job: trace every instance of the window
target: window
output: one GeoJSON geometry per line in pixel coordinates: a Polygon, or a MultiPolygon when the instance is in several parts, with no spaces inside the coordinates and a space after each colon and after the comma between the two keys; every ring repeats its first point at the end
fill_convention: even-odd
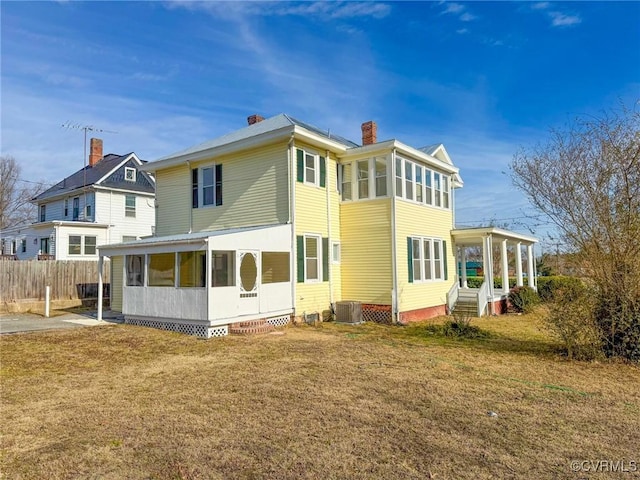
{"type": "Polygon", "coordinates": [[[68,217],[68,216],[69,199],[65,197],[64,203],[64,216],[65,218],[68,217]]]}
{"type": "Polygon", "coordinates": [[[175,286],[175,253],[159,253],[157,254],[151,254],[148,256],[149,260],[148,269],[148,286],[175,286]]]}
{"type": "Polygon", "coordinates": [[[84,239],[84,254],[87,255],[95,255],[96,253],[96,241],[97,237],[95,236],[85,236],[84,239]]]}
{"type": "Polygon", "coordinates": [[[358,194],[358,198],[361,199],[369,198],[369,160],[357,161],[358,194]]]}
{"type": "Polygon", "coordinates": [[[341,183],[341,190],[342,200],[352,200],[352,166],[349,162],[348,164],[339,164],[339,171],[341,183]]]}
{"type": "Polygon", "coordinates": [[[73,200],[73,208],[72,217],[73,221],[78,220],[80,208],[79,207],[79,197],[74,197],[73,200]]]}
{"type": "Polygon", "coordinates": [[[405,198],[409,200],[414,200],[413,185],[413,168],[414,164],[405,159],[404,165],[405,169],[405,198]]]}
{"type": "Polygon", "coordinates": [[[136,169],[134,168],[129,167],[125,167],[125,180],[131,182],[135,182],[136,180],[136,169]]]}
{"type": "Polygon", "coordinates": [[[449,179],[448,177],[443,175],[442,178],[442,207],[448,209],[449,207],[449,179]]]}
{"type": "Polygon", "coordinates": [[[418,165],[415,166],[416,194],[416,201],[422,204],[423,200],[423,183],[422,179],[423,175],[423,167],[418,165]]]}
{"type": "Polygon", "coordinates": [[[425,203],[429,205],[433,205],[433,198],[432,200],[433,195],[432,184],[432,171],[426,168],[425,173],[425,203]]]}
{"type": "Polygon", "coordinates": [[[40,205],[40,222],[45,222],[46,218],[46,205],[40,205]]]}
{"type": "Polygon", "coordinates": [[[332,263],[337,264],[339,264],[341,260],[341,247],[339,242],[332,242],[332,263]]]}
{"type": "Polygon", "coordinates": [[[305,236],[304,239],[305,281],[319,281],[320,279],[320,237],[316,236],[305,236]]]}
{"type": "Polygon", "coordinates": [[[446,241],[442,240],[422,237],[408,237],[407,240],[409,267],[409,283],[415,283],[438,280],[447,280],[446,249],[446,241]]]}
{"type": "Polygon", "coordinates": [[[434,201],[435,206],[440,207],[441,205],[441,176],[438,172],[434,172],[434,197],[435,203],[434,201]]]}
{"type": "Polygon", "coordinates": [[[212,279],[213,287],[218,287],[235,286],[235,251],[212,251],[212,279]]]}
{"type": "Polygon", "coordinates": [[[126,286],[144,286],[144,267],[145,255],[126,255],[126,286]]]}
{"type": "Polygon", "coordinates": [[[135,218],[136,216],[136,196],[134,195],[125,195],[125,216],[127,217],[131,217],[135,218]]]}
{"type": "Polygon", "coordinates": [[[50,252],[49,241],[49,237],[45,237],[40,239],[40,253],[43,254],[49,254],[50,252]]]}
{"type": "Polygon", "coordinates": [[[263,284],[286,282],[290,282],[290,256],[289,252],[262,252],[262,275],[261,279],[263,284]]]}
{"type": "Polygon", "coordinates": [[[137,237],[135,236],[128,236],[124,235],[126,236],[122,236],[122,241],[123,243],[128,242],[132,242],[137,240],[137,237]]]}
{"type": "Polygon", "coordinates": [[[22,239],[21,242],[21,251],[22,253],[26,253],[27,244],[27,240],[26,239],[22,239]]]}
{"type": "Polygon", "coordinates": [[[403,174],[402,169],[403,163],[402,159],[396,157],[395,164],[395,180],[396,196],[402,198],[403,196],[403,174]]]}
{"type": "Polygon", "coordinates": [[[192,170],[192,207],[197,208],[200,206],[217,206],[222,205],[222,165],[220,164],[192,170]]]}
{"type": "Polygon", "coordinates": [[[387,194],[387,171],[386,162],[384,158],[380,159],[376,158],[375,160],[375,185],[376,191],[375,193],[376,197],[385,197],[387,194]]]}
{"type": "Polygon", "coordinates": [[[179,258],[179,287],[205,287],[206,283],[206,252],[202,251],[192,251],[188,252],[181,252],[178,254],[179,258]]]}
{"type": "Polygon", "coordinates": [[[82,237],[78,235],[69,235],[69,239],[68,252],[69,255],[81,255],[82,251],[82,237]]]}
{"type": "Polygon", "coordinates": [[[297,182],[323,187],[325,187],[326,181],[326,162],[325,158],[314,153],[305,151],[301,149],[296,149],[297,161],[297,182]]]}
{"type": "Polygon", "coordinates": [[[87,219],[91,219],[92,217],[92,206],[93,205],[89,204],[85,206],[86,213],[85,218],[87,219]]]}

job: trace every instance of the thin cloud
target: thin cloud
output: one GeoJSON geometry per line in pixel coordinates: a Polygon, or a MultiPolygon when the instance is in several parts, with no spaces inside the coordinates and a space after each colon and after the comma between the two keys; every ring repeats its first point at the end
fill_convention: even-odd
{"type": "Polygon", "coordinates": [[[471,21],[477,18],[476,16],[471,14],[467,12],[465,12],[459,17],[461,21],[466,22],[471,21]]]}
{"type": "Polygon", "coordinates": [[[536,10],[543,10],[547,9],[550,5],[550,3],[545,1],[541,2],[538,2],[531,5],[531,9],[536,10]]]}
{"type": "Polygon", "coordinates": [[[452,14],[457,14],[462,12],[465,8],[464,6],[458,3],[450,2],[446,3],[445,2],[446,7],[444,11],[441,13],[447,14],[451,13],[452,14]]]}
{"type": "Polygon", "coordinates": [[[172,0],[164,3],[169,8],[183,8],[193,11],[204,11],[214,16],[224,18],[235,18],[243,16],[312,16],[324,20],[344,19],[370,17],[380,19],[389,15],[391,8],[390,4],[367,2],[326,2],[322,1],[312,2],[305,2],[301,4],[281,3],[246,2],[196,2],[181,0],[172,0]]]}
{"type": "Polygon", "coordinates": [[[463,28],[456,30],[456,33],[461,34],[465,34],[469,33],[469,30],[466,28],[463,28]]]}
{"type": "Polygon", "coordinates": [[[552,21],[552,26],[557,27],[569,26],[579,24],[583,20],[579,16],[575,15],[567,15],[557,11],[553,11],[548,13],[552,21]]]}
{"type": "Polygon", "coordinates": [[[441,12],[442,15],[446,15],[448,14],[452,15],[457,16],[460,21],[464,22],[468,22],[476,19],[477,17],[468,11],[467,7],[462,4],[454,2],[441,2],[440,4],[444,6],[444,8],[441,12]]]}

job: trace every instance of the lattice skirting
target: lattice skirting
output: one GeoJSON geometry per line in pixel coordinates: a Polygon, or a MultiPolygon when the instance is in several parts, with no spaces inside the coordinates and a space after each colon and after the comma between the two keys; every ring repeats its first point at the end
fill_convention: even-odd
{"type": "Polygon", "coordinates": [[[274,317],[266,319],[266,323],[269,324],[273,325],[275,327],[279,327],[284,326],[290,323],[291,319],[290,315],[281,315],[283,316],[274,317]]]}
{"type": "Polygon", "coordinates": [[[366,321],[379,323],[386,324],[392,324],[392,317],[391,306],[380,305],[366,304],[362,304],[362,310],[363,320],[366,321]]]}
{"type": "Polygon", "coordinates": [[[164,330],[176,332],[189,335],[193,335],[202,338],[222,337],[228,335],[228,326],[213,326],[188,324],[172,322],[165,322],[145,319],[125,317],[125,323],[127,324],[154,328],[164,330]]]}

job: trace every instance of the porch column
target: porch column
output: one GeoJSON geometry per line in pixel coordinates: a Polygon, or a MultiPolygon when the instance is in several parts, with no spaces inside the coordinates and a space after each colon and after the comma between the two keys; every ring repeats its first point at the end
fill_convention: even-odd
{"type": "Polygon", "coordinates": [[[534,262],[533,253],[533,245],[527,245],[527,265],[528,283],[529,287],[536,289],[535,288],[534,262]]]}
{"type": "Polygon", "coordinates": [[[462,288],[468,288],[466,262],[467,264],[466,255],[466,249],[463,245],[460,249],[461,267],[462,288]]]}
{"type": "Polygon", "coordinates": [[[97,320],[102,322],[103,308],[103,271],[104,257],[100,254],[98,264],[98,290],[97,295],[98,293],[97,316],[97,320]]]}
{"type": "Polygon", "coordinates": [[[501,243],[501,252],[502,274],[502,288],[503,292],[508,293],[509,291],[509,283],[508,268],[507,243],[507,239],[503,239],[501,243]]]}
{"type": "Polygon", "coordinates": [[[492,264],[493,262],[492,241],[492,237],[489,235],[483,239],[483,259],[484,279],[488,284],[489,294],[493,297],[493,268],[492,264]]]}
{"type": "Polygon", "coordinates": [[[517,276],[516,285],[519,286],[523,286],[523,282],[522,261],[521,248],[521,244],[519,241],[516,245],[516,278],[517,276]]]}

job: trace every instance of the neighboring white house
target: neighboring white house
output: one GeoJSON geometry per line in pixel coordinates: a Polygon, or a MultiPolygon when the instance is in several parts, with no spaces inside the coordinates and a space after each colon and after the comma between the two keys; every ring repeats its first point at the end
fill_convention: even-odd
{"type": "Polygon", "coordinates": [[[0,231],[0,253],[4,255],[15,255],[18,259],[97,260],[97,245],[137,240],[153,234],[155,222],[155,181],[151,175],[138,169],[144,163],[133,153],[122,155],[110,154],[103,156],[101,139],[92,139],[88,165],[67,177],[32,200],[37,206],[37,219],[31,224],[0,231]]]}

